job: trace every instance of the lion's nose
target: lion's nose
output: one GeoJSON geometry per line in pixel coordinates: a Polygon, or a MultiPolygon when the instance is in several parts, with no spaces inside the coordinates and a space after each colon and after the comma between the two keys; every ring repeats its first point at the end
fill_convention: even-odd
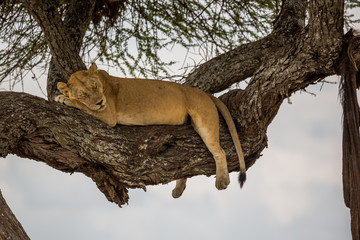
{"type": "Polygon", "coordinates": [[[96,105],[101,106],[103,104],[103,100],[101,100],[97,103],[96,104],[96,105]]]}

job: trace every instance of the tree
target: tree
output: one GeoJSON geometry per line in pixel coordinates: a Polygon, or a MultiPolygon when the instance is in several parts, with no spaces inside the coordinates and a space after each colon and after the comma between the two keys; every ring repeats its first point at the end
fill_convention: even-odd
{"type": "MultiPolygon", "coordinates": [[[[171,63],[162,62],[156,53],[160,48],[178,44],[188,47],[209,43],[217,56],[203,63],[187,74],[184,83],[212,93],[216,93],[250,77],[249,85],[243,90],[235,89],[220,97],[228,107],[237,125],[248,168],[254,164],[267,144],[266,129],[274,118],[283,101],[293,93],[335,74],[343,75],[344,135],[344,189],[345,203],[351,210],[353,239],[359,239],[360,230],[359,188],[360,180],[359,165],[358,106],[355,100],[360,58],[359,37],[351,31],[344,35],[344,0],[310,0],[263,1],[234,1],[229,7],[227,2],[205,1],[203,5],[190,1],[172,1],[172,7],[161,1],[142,3],[135,1],[43,1],[23,0],[2,2],[2,32],[10,34],[9,48],[1,53],[9,56],[0,64],[2,77],[17,73],[20,75],[51,58],[48,76],[48,101],[23,93],[1,92],[2,103],[0,114],[0,153],[3,158],[10,153],[43,162],[63,172],[81,172],[93,179],[108,199],[120,206],[128,201],[127,189],[169,182],[179,178],[204,174],[212,176],[215,172],[214,163],[210,154],[190,126],[157,126],[137,127],[119,126],[111,128],[82,112],[53,102],[57,81],[65,81],[73,72],[86,68],[83,58],[95,44],[99,58],[116,64],[125,72],[133,74],[138,71],[145,75],[167,74],[166,65],[171,63]],[[126,41],[132,37],[138,41],[138,55],[131,55],[126,41]],[[16,35],[19,30],[33,34],[36,38],[30,38],[26,35],[16,35]],[[119,48],[108,47],[115,43],[119,44],[119,48]],[[269,15],[274,17],[261,24],[269,15]],[[125,19],[134,20],[130,26],[125,19]],[[12,27],[5,25],[13,20],[12,27]],[[249,18],[243,17],[247,10],[249,18]],[[261,35],[256,35],[253,26],[261,35]],[[255,25],[248,24],[255,21],[255,25]]],[[[238,171],[238,163],[231,139],[223,123],[221,123],[221,142],[227,153],[229,171],[238,171]]],[[[350,6],[358,7],[358,3],[349,1],[350,6]]]]}

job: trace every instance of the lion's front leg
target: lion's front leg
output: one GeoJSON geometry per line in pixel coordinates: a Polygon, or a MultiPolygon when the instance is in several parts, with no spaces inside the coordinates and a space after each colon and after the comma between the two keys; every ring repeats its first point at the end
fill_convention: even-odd
{"type": "Polygon", "coordinates": [[[82,104],[76,100],[75,99],[71,99],[64,95],[59,95],[55,97],[55,101],[66,105],[72,107],[73,107],[84,110],[85,110],[86,112],[87,108],[85,108],[83,104],[82,104]]]}

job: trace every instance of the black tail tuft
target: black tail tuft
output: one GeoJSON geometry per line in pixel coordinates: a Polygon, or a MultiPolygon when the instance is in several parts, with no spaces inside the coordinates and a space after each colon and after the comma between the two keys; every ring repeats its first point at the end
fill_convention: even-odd
{"type": "Polygon", "coordinates": [[[239,180],[238,178],[240,186],[242,188],[246,180],[246,172],[242,172],[240,173],[239,174],[239,180]]]}

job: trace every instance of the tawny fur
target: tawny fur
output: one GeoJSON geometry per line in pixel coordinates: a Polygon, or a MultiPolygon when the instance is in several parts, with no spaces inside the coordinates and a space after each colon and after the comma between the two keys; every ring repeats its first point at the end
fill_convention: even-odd
{"type": "MultiPolygon", "coordinates": [[[[56,101],[74,107],[81,109],[92,115],[113,127],[117,124],[132,125],[180,125],[186,123],[188,116],[190,116],[193,127],[201,137],[214,158],[216,163],[216,187],[220,190],[226,188],[230,182],[225,153],[219,143],[219,118],[217,108],[221,112],[229,128],[239,159],[241,180],[240,185],[245,181],[245,175],[246,169],[243,154],[234,123],[228,110],[224,104],[218,99],[198,89],[182,85],[175,83],[156,80],[120,78],[109,75],[106,71],[98,70],[96,64],[93,63],[88,71],[79,71],[72,74],[67,83],[58,82],[58,89],[64,94],[56,96],[56,101]]],[[[179,179],[173,192],[173,197],[180,197],[186,186],[186,179],[179,179]]]]}

